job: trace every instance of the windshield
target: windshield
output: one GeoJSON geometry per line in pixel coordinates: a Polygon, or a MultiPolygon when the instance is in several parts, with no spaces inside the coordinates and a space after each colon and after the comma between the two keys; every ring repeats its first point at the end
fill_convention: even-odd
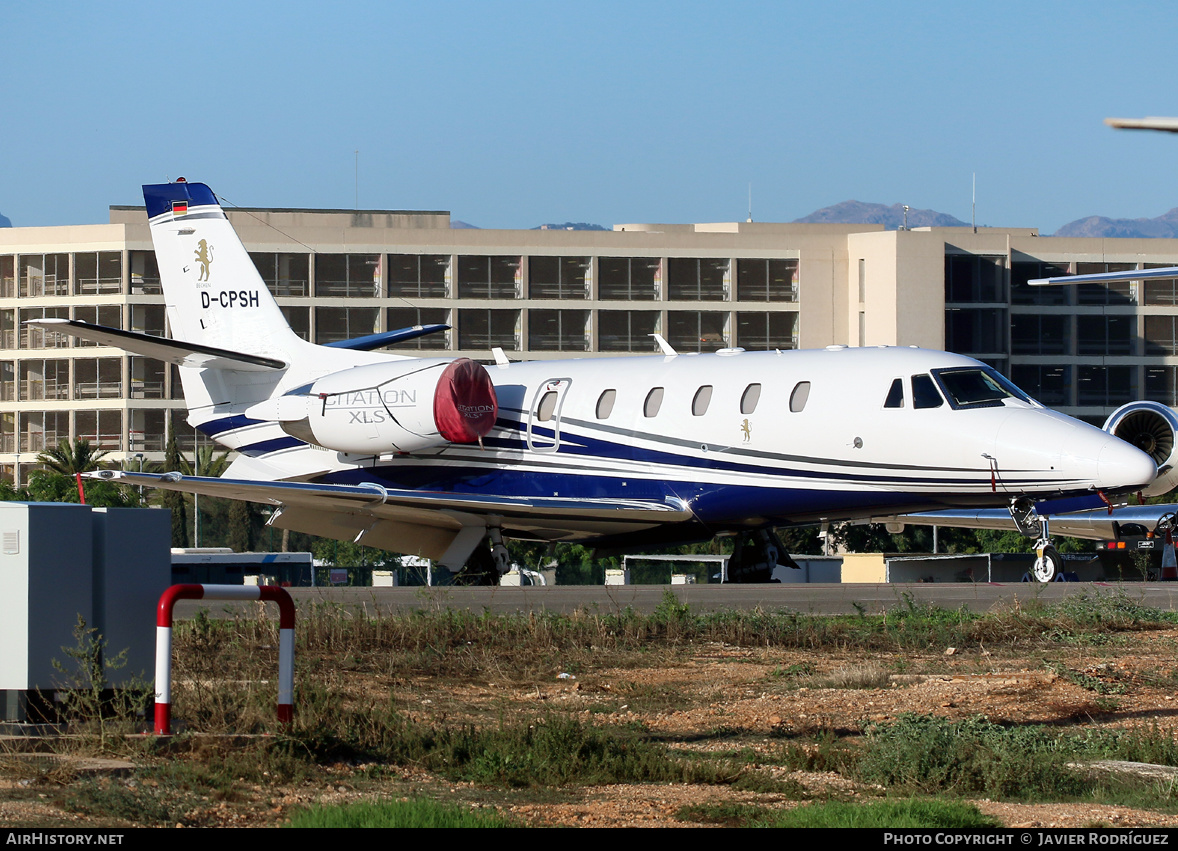
{"type": "Polygon", "coordinates": [[[1032,399],[1015,385],[995,370],[989,367],[949,369],[934,370],[934,374],[954,409],[1001,406],[1006,398],[1014,398],[1032,404],[1032,399]]]}

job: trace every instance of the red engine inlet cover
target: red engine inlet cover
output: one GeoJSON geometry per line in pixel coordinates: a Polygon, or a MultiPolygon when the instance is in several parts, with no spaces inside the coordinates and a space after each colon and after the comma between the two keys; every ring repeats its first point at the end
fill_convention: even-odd
{"type": "Polygon", "coordinates": [[[474,443],[492,429],[497,417],[497,400],[493,383],[485,368],[469,358],[461,358],[450,363],[444,370],[438,382],[434,400],[434,420],[442,437],[451,442],[462,444],[474,443]]]}

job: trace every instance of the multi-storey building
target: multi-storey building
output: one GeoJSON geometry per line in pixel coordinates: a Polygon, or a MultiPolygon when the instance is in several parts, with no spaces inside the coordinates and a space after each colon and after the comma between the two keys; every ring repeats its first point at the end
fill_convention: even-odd
{"type": "MultiPolygon", "coordinates": [[[[684,354],[727,348],[784,349],[830,345],[917,345],[963,352],[992,363],[1041,400],[1068,413],[1097,421],[1122,402],[1141,397],[1178,405],[1178,285],[1175,281],[1073,288],[1029,288],[1025,281],[1041,275],[1153,267],[1178,263],[1178,240],[1044,239],[1033,230],[950,228],[885,231],[879,226],[740,223],[617,226],[611,231],[453,229],[445,212],[231,209],[227,213],[296,333],[321,343],[417,324],[448,323],[454,328],[393,347],[403,354],[468,356],[488,361],[493,346],[521,359],[584,357],[656,352],[655,332],[684,354]]],[[[27,318],[67,317],[154,334],[169,331],[144,209],[112,206],[109,225],[0,229],[0,475],[22,479],[40,451],[63,438],[83,437],[129,463],[161,459],[169,424],[189,451],[199,438],[185,422],[182,390],[174,367],[26,326],[27,318]]]]}

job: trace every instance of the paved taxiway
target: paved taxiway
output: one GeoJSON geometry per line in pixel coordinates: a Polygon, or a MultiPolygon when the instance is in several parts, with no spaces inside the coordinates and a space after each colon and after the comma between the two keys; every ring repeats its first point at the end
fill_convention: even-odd
{"type": "MultiPolygon", "coordinates": [[[[1123,594],[1144,605],[1170,611],[1178,609],[1178,583],[1055,583],[1047,584],[934,583],[930,584],[872,584],[575,586],[506,588],[420,587],[378,588],[352,587],[330,588],[290,588],[291,595],[300,607],[313,602],[330,603],[371,613],[400,613],[424,609],[449,609],[499,613],[541,611],[570,612],[579,608],[604,613],[618,612],[628,607],[647,614],[657,608],[668,588],[696,611],[747,610],[758,608],[814,614],[851,614],[861,609],[871,615],[904,604],[908,594],[914,601],[954,609],[962,606],[977,612],[1037,600],[1050,603],[1075,594],[1123,594]]],[[[176,617],[190,617],[200,608],[207,608],[212,615],[251,611],[258,603],[226,603],[210,601],[181,601],[176,608],[176,617]]]]}

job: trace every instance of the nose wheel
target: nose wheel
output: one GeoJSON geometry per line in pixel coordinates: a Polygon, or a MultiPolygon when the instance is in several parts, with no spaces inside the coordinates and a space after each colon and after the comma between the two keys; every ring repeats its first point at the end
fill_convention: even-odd
{"type": "Polygon", "coordinates": [[[1050,582],[1063,572],[1062,558],[1058,551],[1051,545],[1036,547],[1036,559],[1032,570],[1032,574],[1036,581],[1044,583],[1050,582]]]}

